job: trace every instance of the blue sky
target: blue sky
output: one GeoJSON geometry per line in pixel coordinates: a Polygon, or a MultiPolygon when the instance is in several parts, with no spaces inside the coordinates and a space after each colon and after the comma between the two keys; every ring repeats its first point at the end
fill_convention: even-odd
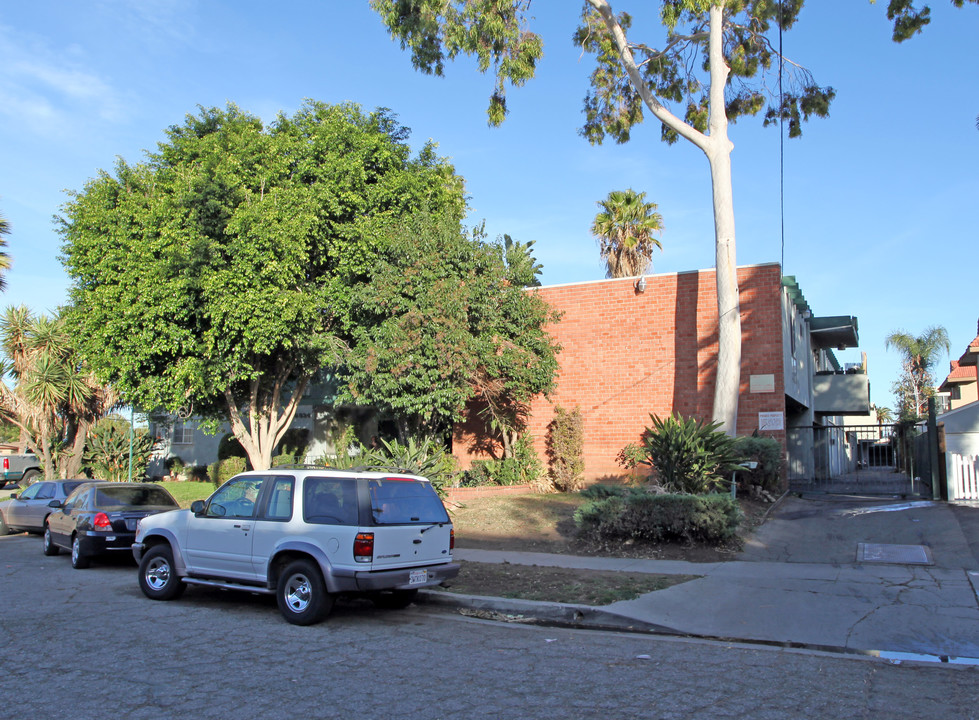
{"type": "MultiPolygon", "coordinates": [[[[612,189],[635,188],[657,203],[664,219],[663,251],[654,255],[654,273],[713,267],[713,224],[708,166],[701,153],[683,141],[669,147],[660,142],[658,123],[646,122],[627,145],[591,146],[577,134],[592,61],[569,42],[578,19],[578,3],[535,0],[533,29],[544,37],[545,54],[536,78],[507,96],[511,114],[502,128],[487,128],[485,109],[493,81],[464,59],[448,65],[445,79],[421,75],[364,2],[332,0],[273,3],[238,0],[39,0],[5,4],[0,11],[0,208],[12,226],[8,250],[15,260],[2,301],[47,312],[65,301],[68,281],[58,260],[61,245],[53,221],[67,190],[78,190],[101,169],[111,170],[117,156],[134,163],[198,105],[222,106],[230,101],[270,122],[279,111],[293,113],[305,98],[391,108],[411,131],[416,147],[431,137],[467,181],[473,223],[484,219],[491,238],[506,232],[520,241],[535,240],[545,285],[599,279],[604,275],[590,227],[598,202],[612,189]]],[[[861,347],[837,354],[842,362],[859,362],[860,350],[868,353],[874,402],[893,407],[889,388],[900,372],[900,357],[884,348],[884,336],[899,328],[915,334],[936,323],[948,329],[955,359],[977,333],[979,294],[976,280],[979,136],[978,7],[956,10],[945,0],[933,0],[933,21],[924,34],[899,46],[891,42],[884,1],[811,0],[784,41],[785,54],[838,91],[829,119],[808,122],[801,139],[784,141],[784,273],[796,277],[815,315],[857,315],[861,347]]],[[[738,264],[779,262],[783,253],[779,192],[779,132],[747,117],[732,128],[738,264]]],[[[661,45],[662,33],[646,3],[615,1],[613,7],[637,13],[630,39],[661,45]]],[[[946,357],[935,373],[945,377],[946,357]]]]}

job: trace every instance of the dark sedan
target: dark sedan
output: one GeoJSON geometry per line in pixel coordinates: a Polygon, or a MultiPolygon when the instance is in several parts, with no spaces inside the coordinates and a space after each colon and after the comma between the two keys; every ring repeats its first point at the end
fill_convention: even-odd
{"type": "Polygon", "coordinates": [[[43,551],[45,555],[57,555],[62,548],[70,550],[72,566],[77,569],[87,568],[92,557],[116,551],[131,552],[138,521],[147,515],[178,509],[179,505],[165,489],[151,483],[92,482],[81,485],[70,494],[60,508],[47,517],[44,530],[43,551]]]}
{"type": "Polygon", "coordinates": [[[84,479],[44,481],[34,483],[21,492],[11,495],[9,499],[0,501],[0,535],[5,535],[9,532],[19,532],[26,531],[39,534],[43,532],[47,516],[56,508],[55,502],[61,503],[75,489],[82,484],[91,481],[84,479]]]}

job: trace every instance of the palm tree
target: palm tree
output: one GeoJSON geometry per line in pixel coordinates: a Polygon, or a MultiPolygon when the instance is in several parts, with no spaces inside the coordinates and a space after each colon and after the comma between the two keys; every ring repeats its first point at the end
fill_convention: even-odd
{"type": "Polygon", "coordinates": [[[590,231],[599,239],[600,254],[607,267],[607,278],[629,277],[644,274],[650,265],[654,247],[662,249],[661,242],[653,236],[663,230],[662,217],[656,210],[658,204],[646,201],[646,192],[624,191],[612,191],[605,200],[599,202],[602,211],[596,215],[590,231]]]}
{"type": "Polygon", "coordinates": [[[71,346],[63,318],[57,317],[35,316],[26,306],[8,308],[0,318],[0,342],[5,358],[0,365],[0,414],[18,427],[42,460],[47,478],[77,476],[81,469],[85,442],[89,427],[118,403],[118,394],[111,388],[101,385],[78,358],[71,346]],[[10,386],[3,378],[9,375],[14,382],[10,386]]]}
{"type": "Polygon", "coordinates": [[[875,407],[878,425],[881,425],[892,422],[893,418],[892,411],[886,407],[875,407]]]}
{"type": "Polygon", "coordinates": [[[895,347],[904,357],[903,367],[904,371],[902,379],[895,384],[899,387],[904,387],[913,399],[913,407],[907,407],[907,402],[902,399],[901,417],[913,415],[915,420],[924,415],[927,399],[933,392],[931,388],[933,382],[930,371],[938,360],[943,349],[946,354],[951,349],[947,332],[942,326],[930,326],[921,336],[914,336],[902,330],[894,331],[885,338],[885,348],[895,347]]]}
{"type": "Polygon", "coordinates": [[[0,212],[0,293],[6,289],[6,272],[11,268],[11,259],[9,255],[5,250],[7,243],[5,236],[10,233],[10,227],[8,222],[0,212]]]}

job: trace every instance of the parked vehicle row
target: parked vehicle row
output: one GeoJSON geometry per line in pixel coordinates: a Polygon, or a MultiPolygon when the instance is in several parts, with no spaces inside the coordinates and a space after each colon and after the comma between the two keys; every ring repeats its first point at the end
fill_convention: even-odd
{"type": "Polygon", "coordinates": [[[191,584],[275,595],[281,615],[290,623],[306,626],[326,618],[338,596],[355,594],[367,597],[380,607],[403,608],[413,601],[419,588],[437,586],[457,576],[460,565],[452,562],[453,528],[441,499],[427,479],[415,475],[335,470],[331,468],[278,469],[242,473],[218,488],[206,501],[196,501],[184,511],[165,489],[155,484],[75,480],[37,483],[0,504],[0,535],[9,529],[43,533],[42,553],[52,556],[69,549],[73,568],[87,568],[93,557],[116,552],[130,552],[139,565],[138,584],[144,595],[153,600],[174,600],[191,584]]]}
{"type": "Polygon", "coordinates": [[[43,533],[47,517],[58,508],[71,492],[88,480],[84,479],[72,479],[70,480],[44,481],[34,483],[21,492],[12,494],[9,498],[0,502],[0,535],[5,535],[9,532],[20,532],[43,533]]]}

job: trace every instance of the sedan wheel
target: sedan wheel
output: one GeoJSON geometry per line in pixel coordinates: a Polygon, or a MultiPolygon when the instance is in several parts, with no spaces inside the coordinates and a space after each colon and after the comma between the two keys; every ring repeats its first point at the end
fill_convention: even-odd
{"type": "Polygon", "coordinates": [[[49,556],[59,555],[59,550],[58,546],[54,544],[49,526],[45,525],[42,548],[44,555],[49,556]]]}
{"type": "Polygon", "coordinates": [[[71,556],[71,564],[74,569],[84,569],[89,567],[90,563],[89,558],[82,554],[80,537],[76,536],[72,539],[71,556]]]}
{"type": "Polygon", "coordinates": [[[0,536],[4,536],[8,534],[9,530],[2,513],[0,513],[0,536]]]}

